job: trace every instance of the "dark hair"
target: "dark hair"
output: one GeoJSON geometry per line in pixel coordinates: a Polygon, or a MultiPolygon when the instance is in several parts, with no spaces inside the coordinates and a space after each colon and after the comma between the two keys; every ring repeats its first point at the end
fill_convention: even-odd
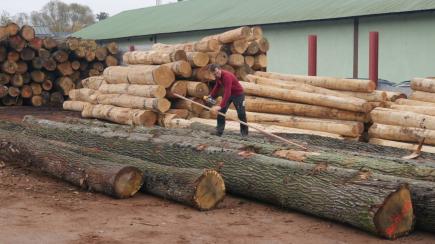
{"type": "Polygon", "coordinates": [[[216,68],[220,69],[220,65],[216,64],[209,64],[208,66],[208,70],[212,72],[214,72],[216,68]]]}

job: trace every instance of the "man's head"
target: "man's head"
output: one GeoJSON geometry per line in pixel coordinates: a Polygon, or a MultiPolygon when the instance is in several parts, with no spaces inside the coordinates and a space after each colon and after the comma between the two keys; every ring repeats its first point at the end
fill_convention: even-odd
{"type": "Polygon", "coordinates": [[[214,74],[216,78],[220,78],[222,74],[222,71],[219,65],[215,64],[210,64],[208,67],[209,71],[213,73],[214,74]]]}

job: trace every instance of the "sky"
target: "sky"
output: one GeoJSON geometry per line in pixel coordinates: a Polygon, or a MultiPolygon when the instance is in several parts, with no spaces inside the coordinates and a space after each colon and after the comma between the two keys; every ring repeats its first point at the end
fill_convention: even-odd
{"type": "MultiPolygon", "coordinates": [[[[77,3],[89,6],[93,11],[95,13],[104,12],[108,12],[112,16],[122,11],[127,10],[141,8],[149,6],[153,6],[156,4],[156,0],[62,0],[63,2],[68,3],[77,3]]],[[[40,10],[49,0],[17,0],[4,4],[0,4],[0,12],[4,10],[8,12],[12,15],[14,15],[20,12],[24,12],[29,13],[36,10],[40,10]]],[[[176,0],[161,0],[162,3],[176,2],[176,0]]],[[[1,0],[2,2],[7,0],[1,0]]]]}

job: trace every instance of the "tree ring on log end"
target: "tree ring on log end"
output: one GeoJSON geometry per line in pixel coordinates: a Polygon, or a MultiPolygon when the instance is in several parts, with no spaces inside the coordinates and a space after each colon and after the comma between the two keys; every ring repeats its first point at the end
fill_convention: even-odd
{"type": "Polygon", "coordinates": [[[193,200],[198,209],[203,210],[208,210],[213,208],[220,202],[224,199],[225,195],[225,184],[223,179],[217,171],[213,170],[205,170],[203,174],[199,177],[193,200]]]}
{"type": "Polygon", "coordinates": [[[153,77],[156,84],[164,86],[166,88],[170,87],[171,85],[175,80],[175,75],[171,69],[165,66],[160,66],[153,71],[153,77]]]}
{"type": "Polygon", "coordinates": [[[125,167],[121,170],[119,172],[115,177],[114,185],[114,189],[115,195],[119,198],[128,198],[136,194],[140,189],[143,183],[143,174],[140,170],[135,167],[127,166],[129,167],[125,167]]]}
{"type": "Polygon", "coordinates": [[[414,220],[413,206],[411,198],[411,194],[409,188],[407,184],[405,184],[397,191],[389,195],[383,204],[378,210],[374,218],[374,222],[377,229],[380,235],[386,238],[391,239],[395,239],[402,236],[406,235],[412,231],[415,219],[414,220]]]}

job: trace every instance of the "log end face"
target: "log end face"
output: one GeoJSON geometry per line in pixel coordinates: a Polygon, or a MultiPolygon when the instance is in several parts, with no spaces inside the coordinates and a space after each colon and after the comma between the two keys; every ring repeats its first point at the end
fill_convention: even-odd
{"type": "Polygon", "coordinates": [[[225,184],[223,179],[217,171],[213,170],[205,170],[201,177],[196,181],[198,182],[194,196],[193,200],[196,207],[201,210],[209,210],[214,208],[220,202],[224,199],[225,195],[225,184]]]}
{"type": "Polygon", "coordinates": [[[126,166],[128,167],[125,167],[119,171],[115,178],[114,185],[114,192],[115,196],[121,199],[126,198],[128,198],[136,194],[140,189],[143,183],[143,174],[138,168],[130,166],[126,166]]]}
{"type": "Polygon", "coordinates": [[[175,80],[175,75],[171,69],[165,66],[160,66],[153,71],[153,77],[156,83],[156,84],[161,85],[166,88],[168,88],[175,80]]]}
{"type": "Polygon", "coordinates": [[[410,191],[407,185],[404,185],[397,191],[391,194],[390,195],[376,213],[374,220],[375,225],[378,232],[382,237],[389,239],[395,239],[406,235],[412,231],[415,222],[414,218],[414,214],[410,191]]]}

